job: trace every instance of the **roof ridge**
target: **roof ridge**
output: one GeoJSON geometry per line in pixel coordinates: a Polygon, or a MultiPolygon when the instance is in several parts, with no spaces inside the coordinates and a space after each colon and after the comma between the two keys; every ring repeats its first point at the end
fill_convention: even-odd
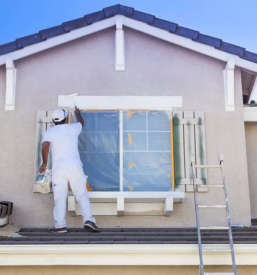
{"type": "Polygon", "coordinates": [[[198,31],[187,28],[166,20],[158,18],[153,15],[136,10],[133,8],[119,4],[118,4],[105,8],[99,11],[84,15],[83,17],[68,21],[56,26],[41,30],[37,33],[16,39],[15,41],[0,45],[0,55],[3,55],[43,41],[49,38],[64,34],[78,28],[84,27],[105,19],[121,14],[132,19],[146,23],[154,27],[160,28],[174,34],[182,36],[191,39],[196,42],[205,44],[213,47],[219,50],[224,51],[239,56],[239,57],[252,62],[257,63],[257,54],[246,50],[245,48],[226,42],[225,42],[218,38],[203,34],[198,31]]]}

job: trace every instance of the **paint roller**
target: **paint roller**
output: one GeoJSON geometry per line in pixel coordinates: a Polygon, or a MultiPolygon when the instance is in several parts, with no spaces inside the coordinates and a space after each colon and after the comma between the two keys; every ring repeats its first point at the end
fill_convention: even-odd
{"type": "Polygon", "coordinates": [[[78,95],[78,93],[74,93],[72,94],[66,95],[66,98],[70,100],[74,103],[74,107],[77,107],[75,103],[75,99],[78,95]]]}

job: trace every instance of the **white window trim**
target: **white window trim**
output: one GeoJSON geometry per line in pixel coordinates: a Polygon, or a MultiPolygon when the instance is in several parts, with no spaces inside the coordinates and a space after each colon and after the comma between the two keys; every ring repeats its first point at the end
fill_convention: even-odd
{"type": "Polygon", "coordinates": [[[74,108],[74,102],[80,109],[85,109],[108,110],[144,110],[170,110],[173,108],[177,108],[182,107],[183,103],[182,100],[182,96],[76,96],[68,99],[66,95],[58,95],[58,107],[67,108],[74,108]]]}
{"type": "MultiPolygon", "coordinates": [[[[151,266],[199,266],[199,250],[197,244],[135,244],[131,245],[127,244],[121,244],[83,245],[10,245],[0,246],[0,251],[1,257],[0,262],[0,266],[56,266],[60,265],[69,266],[151,266]]],[[[229,249],[229,245],[219,244],[203,244],[203,250],[205,250],[205,265],[217,266],[222,265],[231,266],[231,254],[229,249]]],[[[235,244],[234,246],[236,261],[237,265],[244,266],[257,265],[257,244],[235,244]]]]}
{"type": "MultiPolygon", "coordinates": [[[[58,107],[67,108],[74,108],[74,104],[85,110],[120,110],[120,117],[121,119],[123,115],[122,110],[166,110],[171,111],[173,107],[182,107],[182,96],[80,96],[76,96],[69,98],[65,95],[58,95],[58,107]]],[[[130,202],[144,203],[147,202],[157,203],[161,204],[157,208],[163,207],[163,215],[171,215],[173,210],[173,202],[181,202],[185,196],[184,192],[175,191],[163,192],[123,192],[123,180],[120,181],[121,192],[89,192],[90,202],[103,203],[102,212],[97,215],[122,215],[131,211],[128,210],[130,202]],[[109,205],[112,201],[116,210],[114,210],[113,205],[109,205]]],[[[80,211],[76,203],[75,198],[71,193],[68,199],[68,210],[80,216],[80,211]]],[[[120,147],[120,161],[123,163],[123,148],[120,147]]],[[[153,206],[149,205],[145,211],[146,213],[153,210],[153,206]]],[[[98,205],[93,203],[92,208],[94,213],[94,208],[99,209],[98,205]]],[[[123,179],[123,172],[120,168],[120,178],[123,179]]],[[[120,118],[120,126],[123,127],[123,122],[120,118]]],[[[124,143],[120,142],[120,146],[124,143]]]]}

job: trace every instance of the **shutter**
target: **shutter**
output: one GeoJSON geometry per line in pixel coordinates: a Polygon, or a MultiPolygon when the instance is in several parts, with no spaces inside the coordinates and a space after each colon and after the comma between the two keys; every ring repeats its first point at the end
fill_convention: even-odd
{"type": "MultiPolygon", "coordinates": [[[[33,192],[37,192],[35,188],[35,184],[36,178],[39,172],[39,168],[42,163],[41,145],[45,131],[54,125],[52,122],[52,112],[48,111],[39,111],[37,112],[36,123],[36,151],[35,160],[34,177],[33,188],[33,192]]],[[[52,168],[51,158],[50,156],[51,152],[49,152],[49,156],[50,158],[48,164],[48,168],[52,168]]]]}
{"type": "MultiPolygon", "coordinates": [[[[175,181],[175,188],[182,191],[193,192],[192,180],[191,157],[192,152],[195,156],[195,160],[196,164],[201,165],[206,164],[206,156],[205,133],[205,129],[204,112],[200,111],[173,111],[173,129],[174,151],[174,159],[175,181]]],[[[197,169],[196,174],[196,179],[197,183],[202,184],[206,184],[207,180],[207,174],[206,169],[197,169]]],[[[202,192],[207,191],[207,188],[198,188],[198,191],[202,192]]]]}

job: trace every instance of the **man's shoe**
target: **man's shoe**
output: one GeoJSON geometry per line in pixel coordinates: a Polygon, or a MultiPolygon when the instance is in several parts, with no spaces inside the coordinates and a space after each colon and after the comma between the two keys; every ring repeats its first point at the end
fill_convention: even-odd
{"type": "Polygon", "coordinates": [[[100,232],[99,228],[98,228],[94,222],[90,221],[86,221],[84,227],[84,229],[89,230],[92,232],[100,232]]]}
{"type": "Polygon", "coordinates": [[[52,228],[47,232],[50,233],[67,233],[67,228],[66,227],[62,227],[60,228],[52,228]]]}

